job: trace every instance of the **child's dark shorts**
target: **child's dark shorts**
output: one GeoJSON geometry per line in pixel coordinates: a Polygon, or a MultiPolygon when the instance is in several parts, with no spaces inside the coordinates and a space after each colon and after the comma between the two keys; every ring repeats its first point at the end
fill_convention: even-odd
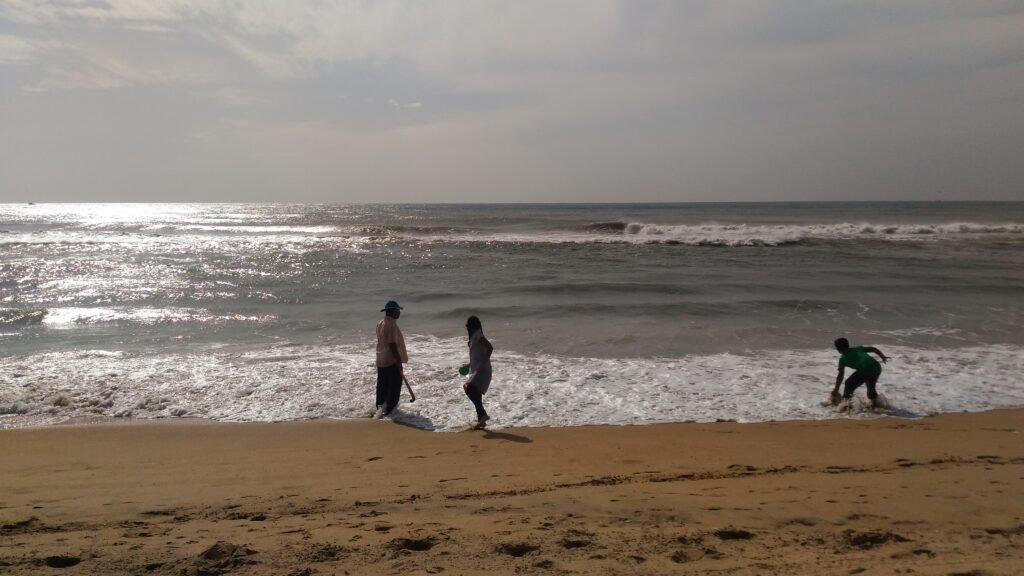
{"type": "Polygon", "coordinates": [[[856,371],[848,377],[845,382],[843,396],[846,399],[851,399],[855,390],[862,384],[866,384],[867,388],[867,395],[869,399],[873,400],[877,398],[876,385],[877,381],[880,376],[881,372],[875,373],[867,373],[860,371],[856,371]]]}

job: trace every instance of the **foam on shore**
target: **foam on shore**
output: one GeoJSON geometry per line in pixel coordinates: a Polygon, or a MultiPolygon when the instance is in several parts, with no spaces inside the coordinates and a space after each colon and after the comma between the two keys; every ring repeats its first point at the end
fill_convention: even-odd
{"type": "MultiPolygon", "coordinates": [[[[89,418],[154,418],[191,417],[234,422],[368,417],[374,405],[375,371],[367,345],[277,346],[256,352],[146,355],[98,350],[41,354],[0,359],[0,427],[44,425],[89,418]]],[[[495,380],[485,400],[495,426],[567,426],[729,420],[743,422],[850,417],[821,404],[835,379],[835,351],[821,349],[768,351],[652,359],[634,358],[599,359],[501,353],[494,358],[495,380]]],[[[1024,406],[1024,388],[1018,376],[1024,372],[1024,348],[999,345],[927,350],[904,347],[885,347],[890,358],[879,385],[892,405],[887,414],[911,417],[953,412],[1024,406]]],[[[406,392],[395,418],[426,430],[461,429],[474,415],[456,370],[466,354],[464,340],[413,336],[408,339],[414,357],[406,372],[418,398],[410,404],[406,392]]],[[[870,417],[875,414],[857,412],[854,417],[870,417]]]]}

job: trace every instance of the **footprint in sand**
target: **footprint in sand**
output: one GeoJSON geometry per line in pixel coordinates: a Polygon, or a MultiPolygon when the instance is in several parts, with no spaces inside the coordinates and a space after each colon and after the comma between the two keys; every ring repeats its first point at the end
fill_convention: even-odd
{"type": "Polygon", "coordinates": [[[679,550],[673,553],[670,558],[673,562],[681,564],[684,563],[697,561],[703,558],[706,554],[705,550],[702,550],[694,547],[693,549],[679,550]]]}
{"type": "Polygon", "coordinates": [[[911,540],[896,533],[885,531],[880,531],[858,532],[851,530],[844,531],[844,540],[849,546],[865,550],[871,549],[890,542],[907,542],[911,540]]]}
{"type": "Polygon", "coordinates": [[[80,558],[71,556],[50,556],[43,559],[43,561],[46,566],[53,568],[68,568],[76,565],[80,563],[80,558]]]}
{"type": "Polygon", "coordinates": [[[748,531],[739,529],[729,528],[716,530],[713,534],[721,540],[749,540],[754,538],[754,534],[748,531]]]}
{"type": "Polygon", "coordinates": [[[330,562],[338,561],[348,555],[352,550],[335,544],[323,544],[321,543],[312,545],[298,555],[298,557],[306,561],[317,563],[330,562]]]}
{"type": "Polygon", "coordinates": [[[514,543],[510,544],[502,544],[497,547],[497,552],[505,554],[515,557],[521,557],[539,549],[539,546],[534,545],[527,543],[514,543]]]}
{"type": "Polygon", "coordinates": [[[388,546],[397,551],[404,550],[417,552],[430,550],[436,543],[430,538],[415,539],[405,538],[400,538],[391,541],[388,546]]]}

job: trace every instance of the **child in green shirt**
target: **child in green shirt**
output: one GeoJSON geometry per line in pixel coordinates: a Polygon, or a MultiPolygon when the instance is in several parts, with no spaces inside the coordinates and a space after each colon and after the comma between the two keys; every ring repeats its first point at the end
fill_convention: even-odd
{"type": "Polygon", "coordinates": [[[881,365],[873,358],[867,354],[871,353],[877,355],[883,363],[887,362],[887,357],[877,348],[866,346],[851,347],[846,338],[839,338],[834,341],[835,347],[840,354],[837,377],[832,395],[833,399],[837,399],[840,385],[843,381],[845,367],[849,367],[854,370],[853,374],[846,380],[842,397],[847,400],[851,399],[856,388],[863,384],[867,385],[867,395],[871,402],[873,408],[878,407],[876,385],[882,371],[881,365]]]}

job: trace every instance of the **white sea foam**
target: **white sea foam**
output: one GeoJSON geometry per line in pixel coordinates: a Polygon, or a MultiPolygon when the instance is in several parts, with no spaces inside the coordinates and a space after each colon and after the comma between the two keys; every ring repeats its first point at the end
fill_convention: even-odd
{"type": "Polygon", "coordinates": [[[48,309],[42,320],[43,324],[55,328],[71,327],[75,325],[117,322],[128,322],[146,324],[165,324],[187,322],[215,323],[232,322],[268,322],[275,319],[269,315],[218,314],[202,308],[171,307],[163,308],[108,307],[59,307],[48,309]]]}
{"type": "Polygon", "coordinates": [[[959,222],[938,224],[882,223],[859,223],[760,225],[707,223],[701,224],[665,224],[630,222],[613,226],[603,222],[590,230],[561,230],[475,233],[467,232],[426,235],[409,232],[393,232],[392,236],[441,242],[466,241],[529,243],[668,243],[701,246],[778,246],[810,240],[829,241],[855,240],[918,241],[987,239],[1003,237],[1018,238],[1024,233],[1024,225],[1018,223],[990,224],[959,222]]]}
{"type": "Polygon", "coordinates": [[[687,244],[737,246],[746,245],[759,245],[774,246],[812,239],[825,240],[849,240],[875,238],[897,241],[902,240],[921,240],[926,237],[939,238],[958,238],[1003,235],[1019,235],[1024,233],[1024,224],[985,224],[963,223],[929,224],[894,224],[848,223],[801,225],[757,225],[737,224],[666,225],[639,223],[629,223],[624,230],[625,236],[640,240],[676,241],[687,244]]]}
{"type": "Polygon", "coordinates": [[[55,230],[26,233],[7,233],[0,238],[0,248],[22,245],[35,246],[49,245],[92,246],[99,250],[118,249],[145,251],[163,250],[167,251],[184,250],[203,252],[210,251],[247,251],[271,249],[297,251],[330,249],[358,253],[366,252],[364,247],[372,238],[340,234],[332,227],[308,227],[304,230],[285,230],[291,227],[278,227],[282,230],[269,231],[265,230],[261,233],[248,232],[232,235],[213,235],[200,232],[179,234],[161,234],[158,229],[145,232],[122,232],[79,230],[55,230]]]}
{"type": "MultiPolygon", "coordinates": [[[[73,419],[197,417],[223,421],[263,421],[366,417],[373,409],[375,378],[370,343],[339,346],[282,346],[258,352],[148,355],[100,351],[52,353],[0,360],[0,426],[46,425],[73,419]]],[[[484,401],[495,426],[569,426],[599,424],[631,424],[728,419],[744,422],[851,417],[821,405],[835,378],[836,353],[829,350],[762,351],[655,359],[595,359],[501,353],[501,342],[496,342],[495,379],[484,401]]],[[[890,415],[912,416],[1024,406],[1024,387],[1018,375],[1024,372],[1024,347],[996,346],[924,350],[905,347],[886,347],[891,358],[878,385],[891,404],[890,415]]],[[[473,416],[472,406],[463,394],[456,368],[465,356],[464,340],[409,337],[412,360],[406,371],[418,400],[409,404],[406,394],[395,418],[426,429],[449,430],[462,428],[473,416]]]]}

